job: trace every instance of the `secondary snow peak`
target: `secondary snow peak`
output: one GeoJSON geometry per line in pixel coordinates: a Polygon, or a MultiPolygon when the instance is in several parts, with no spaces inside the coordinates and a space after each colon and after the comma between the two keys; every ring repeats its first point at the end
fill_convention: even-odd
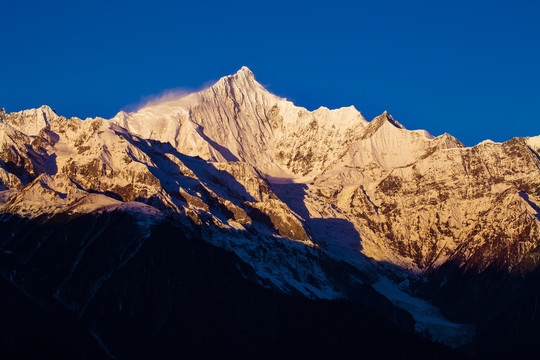
{"type": "Polygon", "coordinates": [[[387,121],[396,127],[401,129],[405,129],[405,127],[398,122],[385,110],[379,117],[384,121],[387,121]]]}
{"type": "Polygon", "coordinates": [[[58,118],[58,116],[53,109],[46,105],[42,105],[40,108],[30,109],[3,115],[4,121],[8,123],[11,126],[28,136],[36,136],[40,131],[43,128],[52,121],[58,118]]]}
{"type": "Polygon", "coordinates": [[[395,127],[399,129],[405,129],[405,127],[395,120],[393,118],[386,110],[382,114],[374,118],[369,124],[366,128],[363,137],[368,138],[372,136],[386,123],[388,123],[395,127]]]}

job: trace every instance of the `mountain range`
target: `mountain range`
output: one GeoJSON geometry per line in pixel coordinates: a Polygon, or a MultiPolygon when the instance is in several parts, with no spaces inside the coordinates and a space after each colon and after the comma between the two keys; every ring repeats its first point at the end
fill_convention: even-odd
{"type": "Polygon", "coordinates": [[[49,354],[111,358],[166,357],[190,353],[261,356],[261,349],[282,357],[329,354],[395,357],[407,354],[423,358],[486,358],[532,354],[540,334],[537,278],[540,273],[540,136],[512,139],[500,144],[488,140],[469,148],[447,133],[436,137],[423,130],[408,130],[386,112],[368,122],[355,107],[309,111],[267,91],[246,66],[235,74],[224,77],[205,90],[149,104],[133,112],[119,112],[113,119],[94,118],[82,119],[61,117],[48,106],[0,115],[0,265],[3,318],[1,351],[12,357],[36,356],[28,346],[38,344],[49,354]]]}

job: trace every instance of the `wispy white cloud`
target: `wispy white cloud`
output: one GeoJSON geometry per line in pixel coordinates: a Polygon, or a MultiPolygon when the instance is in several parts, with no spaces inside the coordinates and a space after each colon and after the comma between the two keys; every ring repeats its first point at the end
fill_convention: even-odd
{"type": "Polygon", "coordinates": [[[150,105],[161,103],[170,100],[182,97],[194,92],[196,90],[185,88],[175,88],[162,91],[160,93],[142,96],[139,102],[132,104],[127,105],[121,110],[128,112],[133,112],[150,105]]]}
{"type": "Polygon", "coordinates": [[[167,101],[180,98],[195,92],[201,91],[206,89],[213,85],[216,81],[205,82],[207,83],[197,89],[192,88],[180,87],[168,89],[162,91],[156,94],[147,95],[141,97],[140,101],[136,103],[127,105],[122,108],[122,111],[130,112],[134,112],[149,105],[158,104],[167,101]]]}

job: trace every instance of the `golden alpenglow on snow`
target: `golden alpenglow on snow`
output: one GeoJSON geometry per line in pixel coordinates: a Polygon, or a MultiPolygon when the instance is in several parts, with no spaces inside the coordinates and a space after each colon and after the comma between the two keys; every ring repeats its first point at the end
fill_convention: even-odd
{"type": "Polygon", "coordinates": [[[112,359],[124,350],[97,315],[105,294],[114,300],[114,310],[103,307],[107,318],[135,319],[147,300],[159,310],[151,329],[166,329],[171,310],[176,306],[178,287],[167,287],[170,298],[151,303],[150,290],[138,284],[154,284],[154,277],[175,283],[169,276],[182,273],[189,285],[197,283],[195,272],[162,269],[156,264],[192,264],[205,274],[218,262],[238,276],[237,282],[274,294],[297,296],[308,304],[317,299],[349,301],[378,315],[401,332],[406,330],[471,355],[490,345],[487,338],[508,335],[494,332],[493,322],[500,328],[511,328],[513,310],[522,312],[519,335],[540,324],[535,308],[540,291],[531,289],[540,263],[540,137],[514,138],[500,144],[488,140],[469,148],[447,133],[436,137],[423,130],[409,130],[386,112],[368,122],[355,107],[309,111],[267,91],[246,66],[234,75],[226,76],[204,90],[149,104],[134,112],[120,112],[112,118],[65,118],[47,106],[12,113],[0,112],[0,213],[3,233],[0,243],[2,278],[46,308],[59,309],[84,322],[81,326],[112,359]],[[156,244],[167,239],[173,259],[156,244]],[[189,242],[192,252],[177,250],[189,242]],[[188,259],[186,254],[207,254],[188,259]]]}

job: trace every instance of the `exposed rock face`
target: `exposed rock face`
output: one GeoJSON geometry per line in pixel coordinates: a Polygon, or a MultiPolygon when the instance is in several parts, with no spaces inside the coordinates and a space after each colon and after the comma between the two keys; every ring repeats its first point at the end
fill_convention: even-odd
{"type": "Polygon", "coordinates": [[[433,269],[451,258],[463,258],[467,265],[482,269],[495,262],[500,266],[510,269],[515,268],[538,242],[538,220],[535,209],[538,193],[538,155],[534,151],[537,142],[534,137],[527,140],[515,139],[503,144],[486,142],[467,149],[459,141],[447,134],[435,138],[424,131],[408,131],[386,112],[368,123],[353,107],[334,110],[322,108],[311,113],[269,93],[258,83],[249,69],[243,68],[237,74],[223,78],[209,89],[174,100],[149,106],[131,114],[120,113],[112,121],[141,136],[171,143],[179,152],[193,154],[212,161],[234,160],[252,165],[260,172],[276,178],[306,183],[306,197],[285,201],[297,209],[312,204],[304,217],[316,217],[330,204],[334,207],[328,216],[348,219],[361,236],[363,253],[378,260],[391,262],[416,271],[433,269]],[[326,189],[335,189],[331,196],[320,196],[326,189]],[[512,255],[501,255],[508,250],[512,255]]]}
{"type": "MultiPolygon", "coordinates": [[[[467,273],[481,273],[487,269],[519,274],[534,272],[540,262],[540,154],[540,137],[516,138],[500,144],[487,141],[469,148],[448,134],[435,137],[423,130],[409,131],[386,112],[369,122],[353,107],[331,110],[323,108],[310,112],[264,90],[247,67],[222,79],[208,89],[176,99],[149,105],[133,113],[122,112],[111,119],[68,119],[57,115],[48,107],[9,114],[0,112],[0,213],[32,218],[129,210],[150,217],[173,219],[188,228],[197,228],[206,241],[236,253],[240,259],[250,265],[259,283],[286,293],[329,299],[358,297],[353,288],[375,284],[391,284],[410,297],[413,290],[396,283],[426,275],[437,277],[439,269],[455,266],[467,273]],[[343,262],[363,275],[353,275],[346,286],[337,282],[332,270],[322,259],[343,262]]],[[[464,335],[450,345],[462,345],[471,335],[459,324],[442,321],[438,314],[423,317],[413,312],[415,298],[395,302],[412,313],[420,327],[438,341],[445,341],[444,328],[464,335]]]]}
{"type": "Polygon", "coordinates": [[[25,110],[8,114],[4,112],[0,112],[0,116],[3,122],[8,124],[17,130],[29,136],[37,136],[43,128],[44,128],[52,121],[58,118],[58,115],[48,106],[44,105],[37,109],[25,110]]]}
{"type": "MultiPolygon", "coordinates": [[[[386,248],[382,254],[373,253],[373,257],[398,262],[403,266],[425,271],[440,265],[449,259],[462,259],[466,267],[474,267],[481,271],[492,264],[511,270],[520,264],[538,243],[538,190],[540,184],[538,174],[538,159],[521,139],[515,139],[503,144],[482,144],[472,148],[456,148],[436,150],[412,163],[393,168],[389,171],[382,171],[383,176],[380,180],[362,185],[354,190],[342,190],[343,197],[341,209],[358,220],[366,233],[371,229],[386,239],[386,248]],[[401,259],[383,258],[389,254],[397,254],[401,259]]],[[[365,251],[369,255],[371,249],[366,246],[365,251]]]]}
{"type": "Polygon", "coordinates": [[[200,156],[204,159],[215,161],[245,161],[263,172],[280,174],[284,171],[299,175],[304,175],[325,169],[348,142],[360,135],[367,122],[359,112],[353,107],[331,110],[322,107],[314,112],[310,112],[268,92],[256,81],[252,72],[244,67],[237,74],[220,79],[215,85],[203,91],[180,98],[148,106],[134,113],[119,113],[112,121],[144,138],[150,138],[170,143],[181,153],[200,156]]]}

